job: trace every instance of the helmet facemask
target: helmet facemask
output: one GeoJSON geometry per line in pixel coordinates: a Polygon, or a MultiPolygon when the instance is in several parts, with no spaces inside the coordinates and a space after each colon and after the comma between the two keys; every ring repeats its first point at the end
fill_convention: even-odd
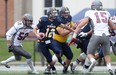
{"type": "Polygon", "coordinates": [[[49,18],[54,20],[54,18],[55,20],[58,15],[58,13],[56,9],[54,8],[50,8],[47,15],[48,15],[49,18]]]}
{"type": "Polygon", "coordinates": [[[62,17],[67,18],[70,16],[70,12],[68,8],[66,7],[62,7],[60,13],[62,17]]]}
{"type": "Polygon", "coordinates": [[[102,2],[98,1],[100,0],[96,0],[92,2],[91,9],[94,10],[102,10],[103,8],[102,2]]]}
{"type": "Polygon", "coordinates": [[[57,11],[53,11],[50,16],[51,19],[56,19],[56,18],[58,15],[57,11]]]}
{"type": "Polygon", "coordinates": [[[31,26],[33,23],[33,19],[31,15],[29,14],[24,14],[23,18],[22,16],[22,21],[24,25],[29,26],[31,26]]]}

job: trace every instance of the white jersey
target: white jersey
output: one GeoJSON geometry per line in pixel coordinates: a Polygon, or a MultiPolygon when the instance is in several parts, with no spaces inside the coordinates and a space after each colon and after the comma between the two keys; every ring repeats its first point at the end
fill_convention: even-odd
{"type": "MultiPolygon", "coordinates": [[[[113,30],[115,35],[110,37],[110,39],[112,43],[116,43],[116,30],[113,30]]],[[[112,16],[114,17],[111,17],[111,19],[115,26],[116,24],[116,16],[112,16]]]]}
{"type": "MultiPolygon", "coordinates": [[[[28,27],[23,24],[22,21],[18,21],[14,24],[15,25],[11,27],[9,31],[8,29],[8,32],[6,34],[6,39],[8,40],[9,37],[11,37],[12,43],[12,45],[17,46],[22,46],[22,40],[23,40],[27,37],[29,33],[33,31],[33,28],[32,27],[28,27]]],[[[32,24],[32,26],[33,26],[33,25],[32,24]]]]}
{"type": "Polygon", "coordinates": [[[98,10],[100,11],[96,10],[89,10],[85,13],[85,17],[88,17],[92,20],[94,29],[93,28],[94,32],[93,32],[95,35],[102,36],[103,33],[107,34],[105,35],[110,35],[109,31],[108,20],[110,16],[110,13],[106,11],[100,10],[102,11],[98,10]]]}

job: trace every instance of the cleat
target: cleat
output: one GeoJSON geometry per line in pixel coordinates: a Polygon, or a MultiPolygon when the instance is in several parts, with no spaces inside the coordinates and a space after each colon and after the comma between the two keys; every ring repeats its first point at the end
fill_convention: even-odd
{"type": "Polygon", "coordinates": [[[28,74],[39,74],[39,72],[35,71],[28,71],[28,74]]]}
{"type": "Polygon", "coordinates": [[[70,69],[73,74],[75,70],[75,66],[74,68],[73,63],[70,64],[70,69]]]}
{"type": "Polygon", "coordinates": [[[82,73],[86,74],[89,73],[88,70],[89,66],[85,65],[83,67],[82,73]]]}
{"type": "Polygon", "coordinates": [[[52,74],[57,74],[56,68],[54,67],[52,67],[52,74]]]}
{"type": "Polygon", "coordinates": [[[57,74],[57,71],[56,70],[52,70],[52,74],[57,74]]]}
{"type": "Polygon", "coordinates": [[[96,65],[96,61],[92,62],[88,69],[88,72],[91,72],[95,66],[96,65]]]}
{"type": "Polygon", "coordinates": [[[85,65],[83,67],[82,73],[84,74],[88,74],[90,72],[88,70],[89,66],[85,65]]]}
{"type": "Polygon", "coordinates": [[[111,74],[109,75],[115,75],[113,71],[110,69],[107,71],[111,74]]]}
{"type": "Polygon", "coordinates": [[[85,74],[89,73],[87,68],[83,68],[82,73],[85,74]]]}
{"type": "Polygon", "coordinates": [[[45,70],[44,74],[51,74],[51,68],[52,67],[48,66],[47,67],[45,70]]]}
{"type": "Polygon", "coordinates": [[[68,73],[67,68],[68,70],[68,67],[64,67],[63,70],[63,74],[67,74],[68,73]]]}
{"type": "Polygon", "coordinates": [[[5,66],[6,68],[10,68],[10,66],[6,63],[3,61],[1,62],[0,63],[0,64],[5,66]]]}
{"type": "Polygon", "coordinates": [[[116,75],[116,68],[114,72],[115,74],[116,75]]]}
{"type": "Polygon", "coordinates": [[[63,64],[63,72],[62,70],[63,74],[66,74],[70,72],[66,70],[69,68],[67,67],[65,62],[63,62],[62,66],[63,64]]]}

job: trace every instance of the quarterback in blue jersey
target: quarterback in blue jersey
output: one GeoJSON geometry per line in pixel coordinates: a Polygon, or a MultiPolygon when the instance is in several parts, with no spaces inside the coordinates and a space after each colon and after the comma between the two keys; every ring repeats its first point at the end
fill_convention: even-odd
{"type": "Polygon", "coordinates": [[[57,19],[58,14],[57,10],[55,8],[51,8],[48,10],[47,17],[41,17],[38,24],[37,25],[34,29],[34,32],[38,39],[38,47],[40,51],[41,49],[41,51],[45,57],[47,61],[48,65],[49,63],[49,68],[48,66],[46,70],[45,68],[45,74],[56,73],[56,68],[54,66],[54,62],[52,60],[52,54],[51,54],[49,49],[54,50],[52,51],[56,54],[60,54],[60,52],[58,51],[56,51],[53,49],[52,38],[56,28],[57,27],[59,26],[70,30],[71,29],[67,27],[62,24],[61,25],[61,21],[58,17],[57,19]],[[52,68],[52,73],[51,71],[52,68]],[[39,29],[39,33],[38,31],[39,29]]]}

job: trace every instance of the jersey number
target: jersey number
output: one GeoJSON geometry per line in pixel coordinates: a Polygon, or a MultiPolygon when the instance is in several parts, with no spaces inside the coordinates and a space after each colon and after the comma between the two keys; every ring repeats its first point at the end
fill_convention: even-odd
{"type": "Polygon", "coordinates": [[[49,38],[52,38],[55,31],[55,29],[53,29],[47,28],[46,36],[49,38]]]}
{"type": "Polygon", "coordinates": [[[28,35],[28,33],[26,33],[20,32],[18,39],[19,40],[24,40],[28,35]]]}
{"type": "Polygon", "coordinates": [[[107,23],[108,22],[107,19],[106,15],[105,17],[106,13],[105,12],[101,12],[99,13],[97,12],[93,15],[95,15],[97,20],[96,19],[96,23],[102,23],[100,22],[107,23]]]}

